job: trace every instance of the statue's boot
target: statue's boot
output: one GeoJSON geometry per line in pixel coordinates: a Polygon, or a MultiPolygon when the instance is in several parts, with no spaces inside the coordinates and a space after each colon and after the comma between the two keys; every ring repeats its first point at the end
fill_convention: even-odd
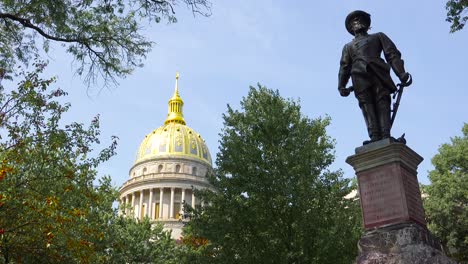
{"type": "Polygon", "coordinates": [[[384,98],[378,102],[377,105],[378,120],[380,131],[382,138],[389,138],[391,137],[390,133],[391,127],[390,106],[390,98],[384,98]]]}
{"type": "Polygon", "coordinates": [[[380,140],[382,137],[379,129],[378,118],[376,114],[376,108],[374,104],[360,104],[361,108],[366,124],[368,131],[368,132],[370,139],[363,142],[364,145],[376,141],[380,140]]]}

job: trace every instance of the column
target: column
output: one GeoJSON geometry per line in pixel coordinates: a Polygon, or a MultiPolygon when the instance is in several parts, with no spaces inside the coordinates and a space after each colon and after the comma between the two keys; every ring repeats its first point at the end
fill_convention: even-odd
{"type": "Polygon", "coordinates": [[[137,218],[135,216],[136,211],[135,213],[135,199],[136,195],[134,191],[132,194],[132,206],[131,210],[133,211],[133,218],[137,218]]]}
{"type": "Polygon", "coordinates": [[[192,189],[192,199],[191,204],[192,208],[195,208],[195,198],[194,189],[192,189]]]}
{"type": "Polygon", "coordinates": [[[122,197],[120,200],[119,208],[118,213],[119,217],[120,216],[124,214],[124,209],[122,208],[125,208],[125,197],[122,197]]]}
{"type": "Polygon", "coordinates": [[[152,207],[153,199],[153,188],[150,188],[149,191],[149,200],[147,208],[147,214],[151,221],[153,218],[153,205],[152,207]]]}
{"type": "Polygon", "coordinates": [[[201,205],[199,206],[204,207],[205,204],[203,199],[202,201],[201,199],[200,204],[201,205]]]}
{"type": "Polygon", "coordinates": [[[163,198],[164,188],[160,188],[160,197],[159,204],[160,202],[159,209],[159,219],[162,219],[163,215],[163,198]]]}
{"type": "Polygon", "coordinates": [[[143,210],[142,212],[143,200],[143,190],[141,190],[140,193],[139,207],[138,214],[138,219],[142,220],[140,219],[142,219],[142,214],[143,210]]]}
{"type": "Polygon", "coordinates": [[[126,195],[125,194],[123,201],[124,199],[124,202],[122,210],[122,213],[125,217],[127,214],[128,200],[128,196],[126,195]]]}
{"type": "Polygon", "coordinates": [[[125,212],[126,216],[130,215],[129,214],[130,198],[130,194],[127,194],[126,197],[125,212]]]}
{"type": "Polygon", "coordinates": [[[184,208],[185,192],[185,188],[182,188],[181,199],[181,209],[182,219],[184,219],[184,213],[185,215],[184,208]]]}
{"type": "Polygon", "coordinates": [[[173,213],[174,205],[174,198],[175,188],[173,187],[171,187],[170,205],[170,214],[169,218],[173,218],[174,216],[174,211],[173,213]]]}

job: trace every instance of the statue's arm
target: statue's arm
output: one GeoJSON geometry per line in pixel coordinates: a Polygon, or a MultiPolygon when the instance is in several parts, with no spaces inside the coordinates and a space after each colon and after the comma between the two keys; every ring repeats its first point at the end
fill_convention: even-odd
{"type": "Polygon", "coordinates": [[[387,62],[388,62],[395,73],[404,84],[409,78],[409,74],[405,71],[404,62],[401,58],[401,54],[400,52],[390,38],[383,33],[378,33],[383,50],[384,55],[387,62]]]}
{"type": "Polygon", "coordinates": [[[351,57],[349,53],[347,45],[346,44],[343,48],[342,55],[340,61],[340,66],[338,76],[338,89],[344,89],[350,77],[351,73],[351,67],[352,63],[351,61],[351,57]]]}

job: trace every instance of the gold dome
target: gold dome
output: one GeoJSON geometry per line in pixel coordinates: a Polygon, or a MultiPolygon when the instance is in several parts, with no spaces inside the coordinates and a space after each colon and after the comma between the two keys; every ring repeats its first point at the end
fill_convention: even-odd
{"type": "Polygon", "coordinates": [[[176,79],[176,83],[174,95],[170,99],[168,103],[169,105],[168,114],[166,119],[164,125],[154,130],[144,138],[138,150],[135,164],[145,160],[155,159],[167,157],[178,157],[195,159],[207,163],[211,166],[212,163],[210,154],[204,140],[202,139],[201,135],[186,125],[182,111],[183,102],[179,94],[178,87],[178,81],[179,75],[177,72],[176,79]]]}

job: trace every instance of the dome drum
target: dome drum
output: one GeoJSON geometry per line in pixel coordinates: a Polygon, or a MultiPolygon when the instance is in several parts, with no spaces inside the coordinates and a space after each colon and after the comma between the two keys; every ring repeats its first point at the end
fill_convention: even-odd
{"type": "Polygon", "coordinates": [[[187,174],[203,178],[205,177],[209,167],[207,164],[198,160],[189,158],[182,158],[170,156],[153,160],[144,161],[134,165],[129,172],[130,178],[136,177],[149,174],[169,173],[182,174],[187,174]]]}

